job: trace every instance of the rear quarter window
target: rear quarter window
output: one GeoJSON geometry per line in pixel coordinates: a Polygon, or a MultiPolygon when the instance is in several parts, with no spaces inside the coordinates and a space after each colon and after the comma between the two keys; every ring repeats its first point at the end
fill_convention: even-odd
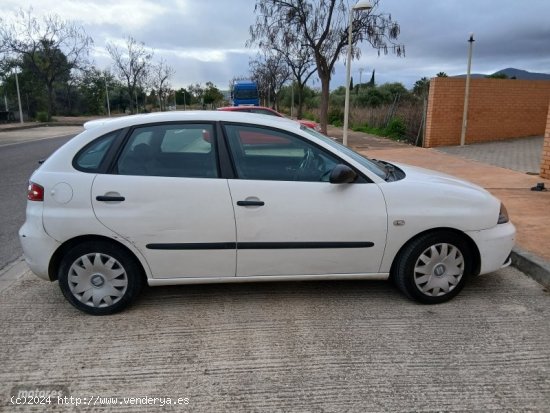
{"type": "Polygon", "coordinates": [[[113,132],[98,138],[88,144],[82,149],[77,154],[73,160],[73,167],[78,170],[91,173],[99,171],[102,164],[108,151],[111,147],[118,134],[118,130],[117,132],[113,132]]]}

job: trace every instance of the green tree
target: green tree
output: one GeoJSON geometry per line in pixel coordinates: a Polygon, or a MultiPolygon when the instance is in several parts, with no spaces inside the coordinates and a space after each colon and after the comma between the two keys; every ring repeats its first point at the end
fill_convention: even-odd
{"type": "Polygon", "coordinates": [[[440,72],[436,74],[436,77],[442,77],[446,78],[449,76],[444,72],[440,72]]]}
{"type": "Polygon", "coordinates": [[[27,11],[21,9],[9,20],[0,19],[0,49],[4,50],[20,63],[28,68],[47,91],[47,111],[49,120],[55,111],[55,100],[54,93],[57,82],[67,81],[71,76],[71,71],[86,67],[88,54],[93,42],[82,27],[73,22],[61,20],[58,15],[51,15],[39,20],[32,15],[32,8],[27,11]]]}
{"type": "Polygon", "coordinates": [[[79,84],[79,90],[83,100],[83,110],[87,113],[95,115],[106,114],[106,109],[107,89],[114,91],[116,86],[114,78],[112,74],[106,71],[102,71],[94,67],[84,72],[79,84]]]}
{"type": "Polygon", "coordinates": [[[375,87],[375,71],[373,68],[373,70],[370,81],[368,82],[367,86],[370,87],[375,87]]]}
{"type": "Polygon", "coordinates": [[[208,83],[207,81],[204,90],[204,104],[214,105],[215,104],[222,101],[224,97],[220,90],[211,82],[209,81],[208,83]]]}
{"type": "Polygon", "coordinates": [[[186,106],[191,104],[192,97],[190,93],[184,88],[180,88],[179,90],[176,90],[176,104],[179,105],[186,105],[186,106]]]}
{"type": "Polygon", "coordinates": [[[413,87],[412,93],[416,96],[421,98],[425,97],[428,93],[429,89],[429,84],[430,82],[428,78],[424,77],[422,77],[422,78],[416,81],[413,87]]]}
{"type": "Polygon", "coordinates": [[[395,82],[393,83],[386,83],[381,85],[377,88],[383,97],[385,95],[385,100],[389,103],[393,101],[396,95],[403,97],[407,97],[409,94],[409,92],[402,83],[395,82]]]}

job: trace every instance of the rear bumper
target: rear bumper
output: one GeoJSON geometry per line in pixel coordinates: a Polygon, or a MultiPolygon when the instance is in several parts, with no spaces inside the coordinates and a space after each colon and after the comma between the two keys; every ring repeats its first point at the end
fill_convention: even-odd
{"type": "Polygon", "coordinates": [[[48,271],[50,260],[54,253],[61,244],[52,238],[45,232],[42,222],[42,213],[43,207],[41,202],[34,202],[30,201],[27,203],[26,220],[19,232],[19,238],[23,249],[25,260],[29,266],[32,272],[42,279],[50,280],[48,271]]]}
{"type": "Polygon", "coordinates": [[[466,234],[470,236],[476,244],[479,250],[481,261],[480,274],[486,274],[497,270],[510,264],[510,254],[515,242],[515,238],[516,230],[513,224],[509,222],[505,224],[500,224],[490,229],[479,231],[467,231],[466,234]]]}

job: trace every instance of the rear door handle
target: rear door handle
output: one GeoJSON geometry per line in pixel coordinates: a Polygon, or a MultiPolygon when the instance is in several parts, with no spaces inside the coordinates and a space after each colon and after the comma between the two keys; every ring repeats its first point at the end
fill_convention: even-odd
{"type": "Polygon", "coordinates": [[[107,202],[111,201],[120,202],[125,201],[125,197],[121,196],[109,196],[103,195],[105,196],[96,196],[96,200],[98,201],[107,202]]]}
{"type": "Polygon", "coordinates": [[[243,200],[245,201],[237,201],[237,205],[240,206],[264,206],[265,204],[265,202],[261,201],[243,200]]]}

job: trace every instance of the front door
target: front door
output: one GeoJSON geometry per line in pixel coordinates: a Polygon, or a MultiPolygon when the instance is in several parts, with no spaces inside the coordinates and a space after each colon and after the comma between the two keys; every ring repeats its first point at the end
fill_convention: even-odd
{"type": "Polygon", "coordinates": [[[279,275],[361,274],[378,272],[386,243],[387,221],[385,203],[381,192],[376,184],[366,182],[349,184],[332,184],[328,182],[330,172],[341,160],[332,154],[295,135],[277,130],[230,124],[224,127],[239,179],[228,180],[234,205],[237,228],[237,276],[279,275]]]}

